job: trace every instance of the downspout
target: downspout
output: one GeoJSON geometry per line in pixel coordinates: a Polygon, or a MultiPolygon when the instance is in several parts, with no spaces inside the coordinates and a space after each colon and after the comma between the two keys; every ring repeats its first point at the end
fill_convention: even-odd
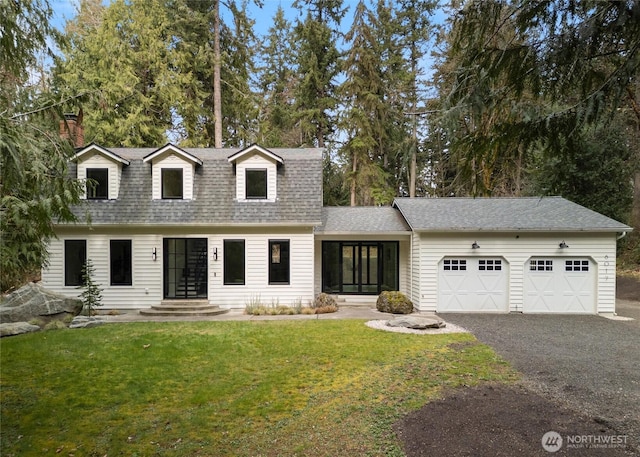
{"type": "Polygon", "coordinates": [[[628,234],[626,233],[628,232],[624,231],[616,238],[617,241],[623,238],[628,234]]]}

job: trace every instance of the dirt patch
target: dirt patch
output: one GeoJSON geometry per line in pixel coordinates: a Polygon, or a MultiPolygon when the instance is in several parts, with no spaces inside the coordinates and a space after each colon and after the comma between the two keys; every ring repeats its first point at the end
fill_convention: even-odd
{"type": "Polygon", "coordinates": [[[616,279],[616,297],[620,299],[640,301],[640,276],[618,276],[616,279]]]}
{"type": "Polygon", "coordinates": [[[455,456],[477,456],[510,457],[518,455],[527,456],[633,456],[638,454],[631,446],[635,446],[634,437],[626,437],[627,446],[620,444],[595,447],[595,440],[621,440],[619,433],[600,420],[584,417],[521,386],[501,386],[487,385],[482,387],[459,389],[449,392],[445,398],[430,403],[399,421],[394,427],[408,457],[422,457],[438,455],[455,456]],[[542,445],[543,435],[550,431],[558,432],[563,441],[562,446],[554,453],[547,452],[542,445]]]}

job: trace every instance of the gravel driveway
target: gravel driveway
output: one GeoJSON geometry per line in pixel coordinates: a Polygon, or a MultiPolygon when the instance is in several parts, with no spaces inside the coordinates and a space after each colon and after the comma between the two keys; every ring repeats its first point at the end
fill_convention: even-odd
{"type": "MultiPolygon", "coordinates": [[[[491,346],[525,376],[525,383],[538,393],[552,400],[609,425],[620,433],[628,435],[632,442],[640,443],[640,320],[630,321],[611,320],[596,316],[531,315],[441,314],[444,320],[469,329],[481,342],[491,346]]],[[[618,313],[623,316],[640,317],[640,302],[625,301],[618,306],[618,313]]]]}

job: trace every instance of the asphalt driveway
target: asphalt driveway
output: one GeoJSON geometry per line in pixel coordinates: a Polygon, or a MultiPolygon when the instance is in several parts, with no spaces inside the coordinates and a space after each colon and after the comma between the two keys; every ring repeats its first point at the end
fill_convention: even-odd
{"type": "Polygon", "coordinates": [[[640,448],[640,302],[625,300],[618,303],[618,314],[622,316],[635,317],[634,321],[612,320],[597,316],[533,315],[509,314],[505,315],[469,314],[441,314],[444,320],[467,328],[482,342],[491,346],[525,376],[525,384],[538,393],[551,400],[608,425],[628,437],[631,442],[640,448]]]}

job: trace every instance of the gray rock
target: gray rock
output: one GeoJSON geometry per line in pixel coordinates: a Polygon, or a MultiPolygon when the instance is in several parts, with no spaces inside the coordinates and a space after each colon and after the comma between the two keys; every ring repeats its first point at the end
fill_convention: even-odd
{"type": "Polygon", "coordinates": [[[442,320],[435,317],[415,316],[407,315],[405,316],[400,316],[388,321],[386,326],[395,327],[403,327],[413,329],[442,328],[447,326],[442,320]]]}
{"type": "Polygon", "coordinates": [[[21,288],[5,296],[0,302],[0,322],[6,323],[13,322],[27,322],[39,317],[49,318],[53,317],[61,319],[68,315],[75,316],[81,312],[83,307],[81,300],[76,298],[69,297],[49,291],[40,285],[35,283],[29,283],[21,288]]]}
{"type": "Polygon", "coordinates": [[[40,326],[30,324],[26,322],[14,322],[10,323],[0,323],[0,337],[11,336],[27,333],[38,331],[40,330],[40,326]]]}
{"type": "Polygon", "coordinates": [[[97,316],[76,316],[71,323],[69,327],[70,329],[85,328],[90,328],[99,326],[105,324],[104,318],[97,316]]]}

